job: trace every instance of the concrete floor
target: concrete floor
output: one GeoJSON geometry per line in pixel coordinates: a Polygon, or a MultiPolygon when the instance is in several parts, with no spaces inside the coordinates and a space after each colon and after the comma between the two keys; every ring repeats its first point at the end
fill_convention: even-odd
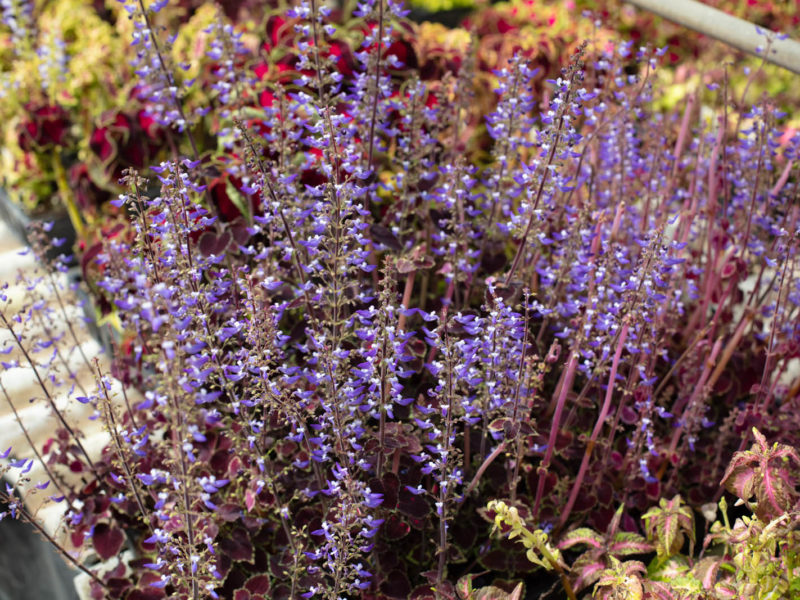
{"type": "MultiPolygon", "coordinates": [[[[7,518],[0,522],[0,600],[78,600],[72,580],[76,573],[29,524],[7,518]]],[[[56,422],[30,368],[0,368],[0,378],[21,420],[38,449],[52,436],[56,428],[56,422]]],[[[34,301],[24,282],[17,281],[20,274],[30,279],[36,276],[36,263],[30,255],[20,255],[24,247],[0,221],[0,286],[8,282],[6,292],[11,302],[0,306],[8,318],[34,301]]],[[[99,456],[108,439],[100,420],[88,420],[94,409],[70,398],[63,387],[53,389],[55,402],[72,426],[83,433],[83,443],[90,455],[99,456]]],[[[64,544],[67,540],[61,518],[65,506],[46,500],[53,493],[49,490],[26,496],[25,505],[47,532],[64,544]]],[[[35,458],[7,399],[0,392],[0,454],[11,445],[13,458],[35,458]]],[[[74,341],[65,336],[61,346],[68,363],[86,389],[94,388],[94,377],[89,367],[84,364],[74,341]]],[[[28,474],[29,482],[19,481],[19,470],[12,469],[3,476],[23,494],[46,479],[43,467],[36,463],[28,474]]],[[[81,349],[90,360],[100,352],[100,346],[90,335],[81,329],[78,335],[81,349]]],[[[42,331],[14,324],[17,335],[24,333],[27,347],[42,331]]],[[[81,323],[82,311],[78,306],[68,306],[68,314],[75,327],[81,323]]],[[[0,324],[0,350],[13,344],[11,334],[0,324]]],[[[5,363],[17,359],[22,365],[25,359],[15,347],[11,353],[0,357],[5,363]]],[[[48,326],[52,329],[66,329],[63,317],[56,311],[57,318],[48,326]]],[[[42,297],[46,302],[55,304],[54,295],[42,297]]]]}

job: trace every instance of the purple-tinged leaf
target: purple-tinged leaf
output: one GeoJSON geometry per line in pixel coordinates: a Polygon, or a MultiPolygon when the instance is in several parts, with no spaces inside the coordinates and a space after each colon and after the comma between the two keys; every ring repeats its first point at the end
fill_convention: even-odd
{"type": "Polygon", "coordinates": [[[118,554],[124,542],[124,534],[119,528],[113,527],[106,523],[95,524],[92,536],[92,541],[94,548],[98,555],[102,560],[108,560],[118,554]]]}
{"type": "Polygon", "coordinates": [[[247,590],[253,594],[266,594],[270,589],[270,578],[266,575],[255,575],[248,579],[244,586],[247,590]]]}
{"type": "Polygon", "coordinates": [[[595,548],[602,548],[604,543],[603,537],[591,529],[587,528],[579,528],[569,532],[563,536],[562,540],[558,544],[558,549],[567,549],[579,544],[586,545],[595,548]]]}
{"type": "Polygon", "coordinates": [[[652,552],[654,548],[653,544],[649,543],[641,536],[635,533],[627,532],[618,532],[613,541],[609,546],[608,553],[618,557],[636,554],[642,554],[652,552]]]}
{"type": "Polygon", "coordinates": [[[747,503],[755,494],[756,504],[752,509],[761,520],[768,522],[782,515],[793,506],[797,498],[794,486],[794,479],[791,471],[800,465],[800,457],[794,449],[784,444],[774,444],[770,448],[764,435],[753,427],[753,434],[756,440],[750,450],[736,453],[721,481],[729,491],[747,503]]]}
{"type": "Polygon", "coordinates": [[[694,567],[693,571],[695,575],[701,582],[704,589],[709,590],[713,589],[717,581],[718,571],[724,559],[714,556],[703,557],[694,567]]]}

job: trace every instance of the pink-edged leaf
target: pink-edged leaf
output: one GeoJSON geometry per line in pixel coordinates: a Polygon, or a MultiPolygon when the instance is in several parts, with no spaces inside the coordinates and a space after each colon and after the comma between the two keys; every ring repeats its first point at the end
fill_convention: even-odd
{"type": "Polygon", "coordinates": [[[577,528],[564,535],[562,539],[558,544],[558,548],[563,550],[579,544],[581,544],[599,549],[603,547],[604,543],[603,537],[589,528],[577,528]]]}
{"type": "Polygon", "coordinates": [[[716,597],[720,599],[734,599],[739,600],[740,596],[734,584],[723,582],[715,584],[714,590],[716,597]]]}
{"type": "Polygon", "coordinates": [[[241,589],[234,592],[233,600],[251,600],[251,595],[249,591],[245,589],[241,589]]]}
{"type": "Polygon", "coordinates": [[[623,514],[624,508],[624,504],[621,504],[616,511],[611,521],[608,526],[607,531],[607,538],[612,538],[617,532],[623,514]]]}
{"type": "Polygon", "coordinates": [[[702,585],[705,590],[712,590],[717,580],[717,574],[722,563],[722,559],[718,557],[704,557],[695,565],[693,570],[696,577],[700,580],[702,585]]]}
{"type": "Polygon", "coordinates": [[[473,574],[468,574],[463,576],[457,581],[456,586],[456,591],[462,600],[471,600],[472,594],[473,593],[472,580],[477,576],[473,574]]]}
{"type": "Polygon", "coordinates": [[[94,548],[98,555],[103,560],[108,560],[118,554],[124,542],[124,534],[119,528],[113,527],[105,523],[95,525],[92,536],[92,540],[94,548]]]}
{"type": "Polygon", "coordinates": [[[753,427],[753,434],[756,440],[750,450],[736,453],[722,480],[728,490],[744,501],[749,501],[755,494],[757,503],[753,510],[761,520],[769,521],[781,515],[794,505],[796,498],[791,469],[800,464],[800,457],[794,449],[784,444],[774,444],[771,448],[767,443],[766,437],[753,427]]]}
{"type": "Polygon", "coordinates": [[[753,495],[756,474],[754,465],[733,460],[727,469],[722,481],[728,491],[744,501],[748,501],[753,495]]]}
{"type": "Polygon", "coordinates": [[[769,451],[768,444],[766,438],[757,428],[753,427],[752,432],[756,441],[754,448],[756,444],[763,455],[769,451]]]}
{"type": "Polygon", "coordinates": [[[666,582],[652,582],[648,581],[645,585],[648,599],[657,600],[678,600],[679,596],[676,596],[671,587],[666,582]]]}
{"type": "Polygon", "coordinates": [[[509,593],[502,589],[494,586],[488,586],[477,589],[473,593],[472,600],[510,600],[510,596],[509,593]]]}
{"type": "Polygon", "coordinates": [[[245,493],[245,504],[247,511],[251,511],[255,505],[256,495],[253,490],[248,489],[245,493]]]}
{"type": "Polygon", "coordinates": [[[617,556],[625,556],[633,554],[640,554],[652,552],[654,548],[653,544],[648,542],[641,536],[637,534],[628,532],[619,532],[615,537],[609,547],[608,553],[617,556]]]}
{"type": "Polygon", "coordinates": [[[665,511],[662,514],[661,523],[659,529],[661,540],[661,544],[667,555],[674,553],[680,549],[680,544],[678,544],[678,521],[676,516],[670,512],[665,511]],[[677,544],[678,548],[674,549],[677,544]]]}
{"type": "Polygon", "coordinates": [[[576,560],[571,569],[571,573],[577,575],[573,582],[573,587],[578,591],[587,587],[598,581],[603,573],[607,569],[607,564],[601,560],[593,560],[585,554],[576,560]]]}
{"type": "Polygon", "coordinates": [[[770,465],[762,469],[761,483],[755,487],[757,503],[754,511],[762,521],[768,522],[780,516],[792,507],[793,503],[794,490],[787,481],[788,477],[779,472],[770,465]]]}
{"type": "Polygon", "coordinates": [[[694,544],[694,521],[693,514],[690,509],[682,505],[682,501],[679,495],[675,495],[671,500],[661,499],[658,507],[654,507],[647,511],[642,517],[646,524],[648,539],[656,539],[656,551],[660,557],[669,557],[679,552],[686,534],[694,544]]]}

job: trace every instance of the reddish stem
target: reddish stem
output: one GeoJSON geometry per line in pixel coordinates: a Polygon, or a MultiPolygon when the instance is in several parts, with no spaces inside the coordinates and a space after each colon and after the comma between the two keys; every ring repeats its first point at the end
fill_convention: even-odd
{"type": "Polygon", "coordinates": [[[584,454],[579,471],[568,500],[559,520],[559,528],[564,526],[572,510],[582,483],[598,437],[609,412],[614,389],[614,385],[624,345],[628,335],[630,325],[626,322],[622,326],[611,368],[604,402],[584,454]]]}
{"type": "Polygon", "coordinates": [[[541,465],[538,470],[538,474],[539,478],[537,488],[536,496],[533,508],[533,515],[538,516],[539,510],[544,489],[544,485],[547,471],[554,451],[559,425],[568,393],[572,386],[578,362],[579,355],[574,348],[571,353],[569,361],[566,368],[565,375],[558,399],[549,435],[548,444],[541,465]]]}

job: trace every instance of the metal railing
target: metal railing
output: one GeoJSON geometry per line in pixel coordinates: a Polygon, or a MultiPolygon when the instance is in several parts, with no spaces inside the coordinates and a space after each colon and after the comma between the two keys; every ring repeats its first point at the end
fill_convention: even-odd
{"type": "Polygon", "coordinates": [[[800,43],[789,38],[782,39],[767,31],[760,34],[754,24],[733,16],[694,0],[626,0],[630,4],[658,15],[668,20],[713,38],[752,55],[761,57],[796,74],[800,74],[800,43]],[[772,37],[767,53],[768,38],[767,34],[772,37]]]}

